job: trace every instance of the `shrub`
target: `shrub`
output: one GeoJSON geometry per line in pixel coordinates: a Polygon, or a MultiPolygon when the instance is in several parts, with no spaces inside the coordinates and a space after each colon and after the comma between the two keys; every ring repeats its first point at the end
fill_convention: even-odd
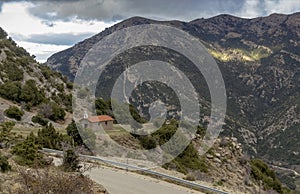
{"type": "Polygon", "coordinates": [[[196,179],[194,175],[190,173],[189,174],[188,173],[184,179],[191,181],[195,181],[196,179]]]}
{"type": "Polygon", "coordinates": [[[56,103],[55,102],[51,102],[51,103],[42,104],[39,108],[39,114],[45,118],[47,118],[53,121],[64,120],[64,118],[66,114],[63,108],[56,103]]]}
{"type": "Polygon", "coordinates": [[[187,147],[183,152],[174,159],[178,164],[182,165],[183,168],[195,170],[199,170],[203,172],[208,172],[208,167],[206,163],[205,164],[205,160],[199,157],[198,152],[194,147],[192,143],[187,146],[187,147]]]}
{"type": "Polygon", "coordinates": [[[39,111],[38,111],[40,115],[41,116],[45,118],[49,119],[52,114],[53,114],[52,107],[50,103],[43,103],[45,104],[41,104],[39,107],[39,111]]]}
{"type": "Polygon", "coordinates": [[[0,168],[1,172],[5,173],[6,172],[10,170],[11,170],[11,166],[10,166],[8,161],[6,157],[0,155],[0,168]]]}
{"type": "Polygon", "coordinates": [[[0,39],[6,39],[7,35],[7,34],[1,27],[0,29],[0,39]]]}
{"type": "Polygon", "coordinates": [[[203,138],[204,137],[206,133],[206,129],[204,127],[200,126],[198,126],[197,131],[196,133],[202,137],[203,138]]]}
{"type": "MultiPolygon", "coordinates": [[[[205,159],[199,157],[198,152],[194,147],[192,143],[190,143],[181,154],[180,154],[174,159],[170,162],[163,166],[166,168],[175,168],[176,170],[185,174],[190,170],[199,170],[203,172],[208,172],[208,166],[205,162],[205,159]]],[[[170,144],[170,138],[174,135],[174,134],[177,130],[178,126],[178,124],[175,120],[171,120],[171,122],[169,125],[165,125],[155,132],[154,135],[155,136],[159,138],[159,144],[161,145],[167,142],[168,140],[170,144]]],[[[175,147],[178,143],[182,141],[186,141],[186,137],[182,134],[178,134],[177,138],[172,140],[173,141],[174,141],[173,145],[171,142],[170,147],[171,148],[165,148],[175,153],[179,151],[181,150],[176,151],[177,147],[175,147]]]]}
{"type": "Polygon", "coordinates": [[[73,83],[71,82],[67,82],[66,85],[67,88],[69,89],[73,89],[73,83]]]}
{"type": "Polygon", "coordinates": [[[83,193],[86,194],[93,194],[93,185],[94,185],[93,181],[88,178],[77,173],[67,173],[59,171],[54,168],[46,168],[42,169],[28,170],[22,169],[18,170],[20,187],[13,193],[24,194],[22,193],[31,194],[38,194],[42,193],[47,194],[53,193],[58,194],[74,194],[72,193],[79,194],[83,193]]]}
{"type": "Polygon", "coordinates": [[[45,100],[45,96],[44,92],[40,90],[37,88],[35,80],[27,80],[23,86],[22,89],[20,97],[23,102],[29,103],[33,106],[39,105],[39,104],[45,100]]]}
{"type": "Polygon", "coordinates": [[[13,62],[14,63],[8,62],[6,62],[5,65],[5,72],[7,76],[10,81],[22,81],[23,79],[23,70],[19,69],[15,63],[13,62]]]}
{"type": "Polygon", "coordinates": [[[21,90],[22,86],[20,82],[13,82],[9,81],[0,85],[0,96],[6,99],[11,100],[16,102],[20,102],[20,98],[21,90]]]}
{"type": "Polygon", "coordinates": [[[32,166],[34,165],[43,166],[45,165],[45,161],[43,160],[43,156],[39,151],[39,149],[42,147],[37,143],[37,139],[32,132],[24,141],[19,143],[12,148],[12,153],[17,155],[16,162],[21,165],[25,165],[32,166]]]}
{"type": "Polygon", "coordinates": [[[269,169],[268,165],[261,160],[257,159],[254,159],[250,161],[251,169],[251,177],[258,182],[258,181],[262,181],[263,186],[265,190],[273,189],[279,193],[285,193],[286,188],[283,188],[282,184],[281,183],[276,176],[274,171],[270,169],[269,169]]]}
{"type": "Polygon", "coordinates": [[[146,149],[152,149],[156,147],[156,142],[155,138],[149,135],[147,136],[143,136],[139,137],[140,142],[142,146],[146,149]]]}
{"type": "Polygon", "coordinates": [[[64,154],[63,162],[62,166],[65,171],[79,171],[81,167],[80,168],[79,162],[79,158],[77,154],[76,154],[74,150],[70,149],[64,152],[64,154]]]}
{"type": "Polygon", "coordinates": [[[52,124],[50,123],[51,124],[44,127],[38,131],[37,142],[38,143],[43,147],[51,149],[60,149],[61,147],[60,143],[62,142],[62,136],[57,132],[56,131],[52,124]]]}
{"type": "Polygon", "coordinates": [[[66,129],[67,133],[74,141],[75,146],[78,146],[83,145],[83,141],[78,131],[77,126],[74,120],[72,120],[72,122],[68,125],[66,129]]]}
{"type": "Polygon", "coordinates": [[[5,148],[9,147],[9,146],[13,141],[17,141],[16,140],[15,134],[11,132],[15,124],[14,122],[5,122],[0,124],[0,148],[5,148]]]}
{"type": "Polygon", "coordinates": [[[63,120],[64,120],[64,118],[66,114],[63,108],[62,108],[57,104],[53,102],[54,103],[51,103],[52,110],[52,114],[49,118],[54,121],[63,120]]]}
{"type": "Polygon", "coordinates": [[[43,126],[46,126],[48,124],[48,120],[43,118],[42,116],[38,114],[38,115],[32,117],[31,121],[34,123],[37,123],[43,126]]]}
{"type": "Polygon", "coordinates": [[[10,118],[16,119],[16,120],[20,121],[22,117],[24,114],[24,112],[17,107],[15,106],[10,106],[9,108],[5,110],[5,115],[9,117],[10,118]]]}

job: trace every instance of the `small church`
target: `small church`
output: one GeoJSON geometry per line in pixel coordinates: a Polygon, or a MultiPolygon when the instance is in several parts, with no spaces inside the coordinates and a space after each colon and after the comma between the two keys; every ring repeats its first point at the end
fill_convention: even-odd
{"type": "Polygon", "coordinates": [[[112,130],[113,128],[113,123],[114,119],[108,115],[89,116],[88,115],[85,111],[84,118],[80,120],[81,125],[85,128],[96,129],[100,126],[105,130],[112,130]]]}

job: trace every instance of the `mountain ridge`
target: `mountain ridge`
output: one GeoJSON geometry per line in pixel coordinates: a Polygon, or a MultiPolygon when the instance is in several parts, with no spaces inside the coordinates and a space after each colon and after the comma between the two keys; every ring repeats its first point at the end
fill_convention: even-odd
{"type": "MultiPolygon", "coordinates": [[[[52,55],[48,60],[46,64],[56,70],[60,71],[72,80],[83,57],[91,47],[105,36],[117,30],[135,25],[154,23],[169,25],[185,31],[199,39],[206,47],[215,59],[223,75],[227,91],[228,112],[225,126],[222,135],[229,136],[235,136],[248,152],[253,156],[259,156],[271,163],[292,166],[299,172],[300,168],[299,150],[300,118],[300,70],[300,12],[288,15],[282,14],[273,14],[269,16],[250,19],[240,18],[229,15],[221,15],[206,19],[197,19],[189,22],[173,21],[157,21],[139,17],[129,18],[70,48],[52,55]]],[[[130,61],[122,60],[115,60],[112,68],[130,61]]]]}

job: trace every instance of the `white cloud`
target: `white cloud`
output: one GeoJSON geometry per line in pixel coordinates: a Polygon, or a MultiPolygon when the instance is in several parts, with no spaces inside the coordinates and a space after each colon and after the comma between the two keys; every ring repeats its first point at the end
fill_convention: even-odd
{"type": "Polygon", "coordinates": [[[37,60],[40,62],[45,62],[48,57],[53,54],[57,52],[68,48],[70,46],[68,45],[58,45],[46,44],[30,43],[32,42],[19,41],[18,44],[19,45],[24,48],[31,54],[35,55],[37,60]]]}
{"type": "Polygon", "coordinates": [[[153,19],[168,20],[192,20],[197,18],[214,16],[223,13],[230,14],[242,17],[250,18],[268,15],[275,12],[287,14],[300,11],[300,0],[212,0],[208,1],[204,0],[150,0],[67,0],[28,0],[24,1],[8,0],[0,0],[0,26],[19,44],[29,50],[30,53],[40,57],[38,59],[45,60],[48,53],[57,52],[65,48],[66,41],[62,41],[61,46],[56,46],[53,44],[59,44],[55,41],[51,42],[55,36],[61,38],[65,35],[70,34],[70,42],[74,42],[78,39],[80,42],[83,34],[96,34],[115,23],[116,18],[122,19],[135,16],[149,17],[153,19]],[[31,40],[37,37],[41,40],[31,40]],[[46,42],[47,35],[49,38],[46,42]],[[46,44],[39,44],[40,43],[48,43],[46,44]],[[38,44],[32,44],[34,42],[38,44]]]}
{"type": "Polygon", "coordinates": [[[242,17],[249,18],[258,17],[256,16],[261,15],[261,12],[262,4],[260,0],[246,0],[244,3],[244,4],[241,10],[240,11],[239,15],[242,17]]]}
{"type": "MultiPolygon", "coordinates": [[[[0,13],[0,27],[4,29],[18,44],[28,50],[31,54],[36,55],[39,61],[45,61],[47,57],[51,54],[67,48],[68,46],[63,45],[59,46],[50,43],[48,44],[33,44],[34,41],[30,42],[25,41],[34,35],[39,34],[39,35],[48,34],[69,34],[80,38],[82,34],[95,34],[100,32],[107,27],[112,25],[114,23],[107,23],[100,21],[87,21],[76,19],[66,21],[60,20],[50,22],[34,16],[29,13],[28,9],[34,6],[32,3],[26,2],[14,2],[12,3],[7,3],[3,4],[2,9],[0,13]]],[[[83,39],[78,39],[79,42],[83,39]]]]}
{"type": "Polygon", "coordinates": [[[235,13],[239,16],[247,18],[251,18],[265,16],[272,14],[272,13],[287,14],[295,13],[300,11],[300,1],[298,0],[244,0],[244,3],[241,10],[235,13]]]}
{"type": "Polygon", "coordinates": [[[284,0],[270,1],[266,0],[265,3],[266,8],[265,8],[268,13],[277,13],[290,14],[295,12],[299,12],[300,6],[300,1],[298,0],[284,0]]]}

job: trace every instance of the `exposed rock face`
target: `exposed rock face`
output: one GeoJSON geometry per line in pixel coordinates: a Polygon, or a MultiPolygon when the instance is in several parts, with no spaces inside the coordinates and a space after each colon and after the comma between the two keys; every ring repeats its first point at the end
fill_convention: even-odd
{"type": "MultiPolygon", "coordinates": [[[[73,79],[81,60],[91,47],[105,36],[117,30],[130,26],[142,24],[157,23],[174,26],[188,32],[201,40],[215,58],[222,72],[226,84],[228,105],[226,124],[224,128],[223,135],[235,137],[251,155],[257,155],[271,161],[278,161],[287,165],[299,164],[300,160],[299,156],[295,155],[299,150],[300,144],[300,100],[299,88],[300,84],[300,12],[291,15],[273,14],[269,16],[251,19],[244,19],[228,15],[221,15],[207,19],[199,19],[189,22],[172,21],[160,22],[138,17],[131,18],[113,26],[94,36],[77,44],[73,47],[55,54],[48,59],[47,65],[59,71],[73,79]]],[[[130,61],[120,57],[113,62],[112,71],[130,61]]],[[[210,95],[201,87],[202,91],[203,104],[210,104],[205,101],[210,95]]],[[[147,59],[148,50],[138,50],[145,55],[140,59],[147,59]]],[[[169,54],[164,57],[176,56],[167,51],[163,51],[169,54]]],[[[130,56],[130,52],[123,55],[130,56]]]]}
{"type": "MultiPolygon", "coordinates": [[[[209,171],[207,174],[198,172],[193,172],[192,176],[193,175],[197,181],[198,180],[212,183],[216,187],[221,186],[219,187],[225,190],[231,188],[227,192],[234,193],[258,193],[258,185],[250,179],[251,168],[249,164],[250,157],[244,154],[240,143],[237,142],[237,138],[231,137],[232,138],[226,137],[224,138],[217,139],[212,148],[206,154],[206,160],[209,165],[209,171]]],[[[196,145],[198,140],[195,140],[196,145]]]]}

